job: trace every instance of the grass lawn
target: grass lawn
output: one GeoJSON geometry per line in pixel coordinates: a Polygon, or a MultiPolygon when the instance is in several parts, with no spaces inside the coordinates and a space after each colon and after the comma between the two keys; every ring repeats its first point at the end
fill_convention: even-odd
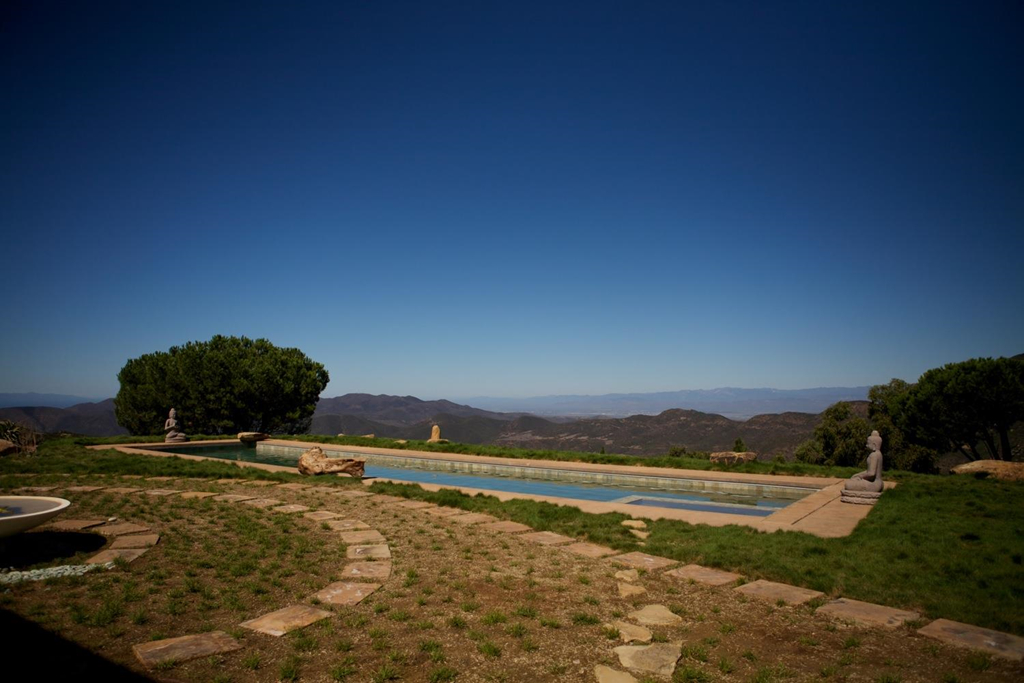
{"type": "MultiPolygon", "coordinates": [[[[851,536],[840,539],[823,539],[797,532],[760,533],[745,527],[711,527],[664,520],[649,523],[651,534],[642,550],[652,554],[740,572],[751,579],[763,578],[812,588],[829,594],[915,610],[930,618],[941,617],[1024,635],[1024,566],[1024,514],[1021,507],[1024,485],[971,478],[901,474],[899,487],[887,493],[851,536]]],[[[471,497],[454,491],[428,492],[414,485],[377,483],[372,490],[478,511],[627,551],[641,549],[637,540],[619,524],[626,517],[618,514],[591,515],[572,508],[530,501],[501,501],[489,496],[471,497]]],[[[230,463],[204,462],[89,451],[69,439],[44,442],[37,456],[0,459],[0,484],[13,484],[4,476],[17,472],[60,473],[119,473],[221,477],[254,477],[287,480],[294,477],[239,468],[230,463]]],[[[332,479],[334,485],[344,485],[348,480],[332,479]]]]}

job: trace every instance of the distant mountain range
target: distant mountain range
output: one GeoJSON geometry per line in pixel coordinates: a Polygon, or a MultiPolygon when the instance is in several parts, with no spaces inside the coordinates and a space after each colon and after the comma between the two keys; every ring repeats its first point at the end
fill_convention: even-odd
{"type": "MultiPolygon", "coordinates": [[[[335,435],[339,433],[409,439],[428,439],[432,423],[440,425],[443,437],[458,442],[503,445],[522,448],[597,451],[642,455],[663,454],[676,445],[704,451],[730,450],[738,437],[763,457],[792,452],[797,445],[811,436],[830,397],[859,395],[859,389],[820,389],[775,393],[770,390],[720,390],[704,392],[671,392],[675,394],[697,395],[707,403],[717,399],[719,405],[754,406],[759,401],[772,401],[773,393],[792,394],[788,397],[777,397],[776,406],[798,400],[819,409],[755,415],[743,421],[698,410],[673,408],[651,415],[638,413],[625,417],[555,417],[493,411],[444,400],[426,401],[410,396],[351,394],[319,400],[309,433],[335,435]]],[[[65,408],[45,407],[0,407],[0,419],[9,419],[46,433],[65,432],[97,436],[126,434],[114,419],[113,399],[92,403],[82,403],[65,408]]],[[[548,397],[550,406],[587,406],[587,400],[604,400],[602,414],[610,414],[608,408],[644,402],[645,397],[656,397],[643,405],[654,405],[669,394],[646,395],[629,394],[603,397],[548,397]]],[[[866,401],[854,402],[855,410],[866,414],[866,401]]]]}
{"type": "Polygon", "coordinates": [[[28,392],[30,393],[0,393],[0,408],[29,406],[36,407],[47,407],[66,408],[79,404],[99,402],[103,399],[57,394],[28,392]]]}
{"type": "Polygon", "coordinates": [[[591,396],[587,395],[561,395],[515,398],[474,397],[466,400],[481,409],[504,412],[517,412],[544,416],[593,417],[599,416],[620,417],[635,415],[657,415],[666,410],[687,409],[716,414],[739,420],[762,414],[793,412],[819,413],[839,401],[866,401],[870,386],[801,389],[795,390],[726,388],[647,393],[620,393],[591,396]]]}

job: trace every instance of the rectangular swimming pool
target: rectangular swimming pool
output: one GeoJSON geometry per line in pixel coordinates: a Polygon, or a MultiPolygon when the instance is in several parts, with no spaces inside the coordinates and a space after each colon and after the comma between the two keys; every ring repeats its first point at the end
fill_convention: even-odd
{"type": "MultiPolygon", "coordinates": [[[[366,460],[365,477],[457,487],[643,506],[765,517],[818,490],[810,487],[783,486],[596,472],[525,465],[517,466],[480,462],[452,461],[406,456],[391,456],[324,448],[329,457],[354,457],[366,460]]],[[[286,446],[260,443],[254,447],[241,444],[192,446],[185,445],[159,446],[158,450],[182,454],[294,467],[306,446],[286,446]]]]}

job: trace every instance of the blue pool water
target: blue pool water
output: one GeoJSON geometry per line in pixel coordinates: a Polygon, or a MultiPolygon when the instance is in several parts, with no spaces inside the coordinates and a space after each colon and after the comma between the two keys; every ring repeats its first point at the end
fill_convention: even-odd
{"type": "MultiPolygon", "coordinates": [[[[368,463],[365,469],[365,478],[382,478],[419,483],[423,483],[602,502],[614,502],[651,507],[660,507],[765,517],[790,504],[801,496],[790,493],[778,498],[762,497],[740,493],[709,492],[685,492],[626,486],[606,486],[583,483],[570,483],[423,469],[408,467],[390,467],[368,463]]],[[[178,453],[295,467],[298,458],[256,452],[255,448],[233,444],[225,446],[175,446],[171,450],[178,453]]]]}

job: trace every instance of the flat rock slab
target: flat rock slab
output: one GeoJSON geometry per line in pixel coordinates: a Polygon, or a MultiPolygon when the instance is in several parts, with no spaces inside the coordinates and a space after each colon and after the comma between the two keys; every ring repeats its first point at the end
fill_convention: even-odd
{"type": "Polygon", "coordinates": [[[140,533],[150,531],[149,527],[142,525],[130,523],[116,523],[104,526],[98,527],[94,531],[106,536],[116,536],[128,534],[140,533]]]}
{"type": "Polygon", "coordinates": [[[563,535],[548,531],[537,532],[522,534],[521,538],[540,545],[560,545],[574,542],[575,539],[563,535]]]}
{"type": "Polygon", "coordinates": [[[380,544],[378,545],[367,545],[349,546],[346,550],[346,557],[350,559],[391,559],[390,547],[388,545],[380,544]]]}
{"type": "Polygon", "coordinates": [[[734,583],[743,577],[739,574],[708,568],[694,564],[689,564],[682,567],[667,571],[664,575],[676,578],[712,586],[719,586],[734,583]]]}
{"type": "Polygon", "coordinates": [[[86,564],[104,564],[108,562],[112,562],[119,558],[130,563],[148,551],[148,548],[108,548],[86,560],[86,564]]]}
{"type": "Polygon", "coordinates": [[[53,522],[48,528],[61,531],[77,531],[101,525],[106,521],[102,519],[70,519],[53,522]]]}
{"type": "Polygon", "coordinates": [[[505,533],[519,533],[527,531],[532,531],[532,527],[527,525],[511,521],[500,521],[498,522],[485,524],[479,527],[481,530],[505,533]]]}
{"type": "Polygon", "coordinates": [[[214,497],[213,499],[217,501],[230,502],[242,502],[254,499],[256,497],[240,494],[222,494],[214,497]]]}
{"type": "Polygon", "coordinates": [[[52,491],[56,489],[56,486],[29,486],[25,487],[20,487],[14,490],[17,493],[40,493],[52,491]]]}
{"type": "Polygon", "coordinates": [[[318,510],[305,513],[303,516],[308,519],[315,521],[323,521],[332,520],[342,516],[340,514],[323,510],[318,510]]]}
{"type": "Polygon", "coordinates": [[[367,530],[347,531],[339,533],[342,542],[352,545],[363,544],[385,543],[386,539],[379,531],[372,529],[367,530]]]}
{"type": "Polygon", "coordinates": [[[764,580],[758,580],[753,582],[739,586],[735,590],[746,595],[752,596],[776,602],[780,600],[791,605],[802,604],[824,595],[820,592],[764,580]]]}
{"type": "Polygon", "coordinates": [[[583,542],[578,542],[570,545],[560,547],[560,549],[568,551],[578,555],[591,558],[599,558],[614,554],[619,551],[599,545],[583,542]]]}
{"type": "Polygon", "coordinates": [[[181,494],[181,498],[190,499],[200,499],[220,495],[215,492],[194,491],[190,491],[181,494]]]}
{"type": "Polygon", "coordinates": [[[120,475],[120,478],[123,479],[136,480],[145,478],[144,477],[144,475],[120,475]]]}
{"type": "Polygon", "coordinates": [[[333,583],[311,596],[323,603],[340,606],[349,606],[356,605],[379,588],[381,584],[371,583],[357,583],[340,581],[333,583]]]}
{"type": "Polygon", "coordinates": [[[133,646],[133,650],[137,658],[147,667],[152,667],[166,662],[181,662],[197,658],[234,651],[239,649],[243,646],[228,634],[220,631],[191,635],[155,641],[133,646]]]}
{"type": "Polygon", "coordinates": [[[893,628],[900,626],[905,622],[919,619],[921,615],[917,613],[844,598],[839,598],[819,607],[815,612],[830,615],[859,624],[869,626],[879,626],[893,628]]]}
{"type": "Polygon", "coordinates": [[[343,520],[335,520],[327,522],[328,526],[333,530],[340,531],[363,530],[372,528],[367,524],[359,520],[347,519],[343,520]]]}
{"type": "Polygon", "coordinates": [[[677,561],[650,555],[639,552],[632,552],[611,558],[610,561],[621,566],[633,568],[643,568],[649,570],[657,570],[677,564],[677,561]]]}
{"type": "Polygon", "coordinates": [[[128,494],[137,492],[143,489],[140,488],[125,487],[113,487],[105,489],[109,493],[124,494],[128,494]]]}
{"type": "Polygon", "coordinates": [[[642,540],[646,540],[650,536],[650,532],[643,531],[636,529],[628,529],[629,533],[642,540]]]}
{"type": "Polygon", "coordinates": [[[310,485],[295,483],[287,483],[283,484],[279,484],[278,488],[282,489],[291,490],[301,490],[305,489],[310,488],[310,485]]]}
{"type": "Polygon", "coordinates": [[[257,486],[261,487],[266,486],[276,486],[279,482],[271,480],[246,480],[243,484],[250,486],[257,486]]]}
{"type": "Polygon", "coordinates": [[[147,477],[146,480],[149,481],[169,481],[177,479],[179,477],[167,476],[155,476],[151,477],[147,477]]]}
{"type": "Polygon", "coordinates": [[[641,646],[625,645],[614,648],[615,653],[624,667],[667,677],[672,675],[681,653],[681,643],[656,643],[651,645],[641,646]]]}
{"type": "Polygon", "coordinates": [[[392,569],[390,561],[375,561],[373,562],[354,562],[347,565],[342,569],[341,575],[344,578],[383,581],[389,579],[392,569]]]}
{"type": "Polygon", "coordinates": [[[343,490],[334,491],[332,495],[348,498],[360,498],[371,497],[376,495],[370,492],[358,490],[343,490]]]}
{"type": "Polygon", "coordinates": [[[638,683],[636,678],[626,672],[622,672],[603,665],[599,665],[594,668],[594,673],[597,683],[638,683]]]}
{"type": "Polygon", "coordinates": [[[498,522],[497,518],[485,513],[470,513],[468,514],[448,517],[453,521],[463,524],[469,525],[487,523],[498,522]]]}
{"type": "Polygon", "coordinates": [[[253,498],[242,502],[242,504],[262,509],[273,507],[283,503],[282,500],[269,498],[253,498]]]}
{"type": "Polygon", "coordinates": [[[618,588],[619,596],[623,598],[628,598],[637,596],[646,593],[647,591],[644,587],[638,586],[623,582],[618,582],[618,588]]]}
{"type": "Polygon", "coordinates": [[[938,619],[917,631],[921,634],[954,645],[983,651],[998,656],[1018,661],[1024,660],[1024,638],[993,630],[943,619],[938,619]]]}
{"type": "Polygon", "coordinates": [[[609,624],[603,624],[607,628],[612,628],[618,630],[619,634],[619,639],[626,643],[633,642],[650,643],[653,637],[652,631],[643,627],[620,621],[615,621],[609,624]]]}
{"type": "Polygon", "coordinates": [[[614,577],[619,580],[632,583],[639,581],[639,572],[635,569],[629,569],[627,570],[619,570],[614,573],[614,577]]]}
{"type": "Polygon", "coordinates": [[[332,616],[332,612],[327,611],[306,605],[292,605],[260,617],[240,623],[240,626],[246,628],[273,636],[282,636],[292,631],[309,625],[325,618],[332,616]]]}
{"type": "Polygon", "coordinates": [[[241,484],[243,480],[232,478],[227,478],[225,479],[220,479],[215,481],[216,484],[227,484],[225,485],[241,484]]]}
{"type": "Polygon", "coordinates": [[[394,507],[417,510],[423,510],[428,508],[437,507],[433,504],[425,501],[411,500],[407,500],[399,503],[396,503],[394,507]]]}
{"type": "Polygon", "coordinates": [[[640,610],[630,613],[628,617],[641,624],[662,626],[682,623],[682,618],[672,612],[666,607],[662,605],[648,605],[640,610]]]}
{"type": "Polygon", "coordinates": [[[114,549],[137,548],[146,548],[154,546],[159,542],[160,534],[135,534],[137,535],[117,536],[109,548],[114,549]]]}
{"type": "Polygon", "coordinates": [[[151,489],[143,491],[144,494],[152,496],[169,496],[183,492],[181,490],[161,489],[151,489]]]}
{"type": "Polygon", "coordinates": [[[311,509],[307,506],[298,504],[289,504],[271,508],[271,511],[280,513],[289,514],[308,511],[311,509]]]}
{"type": "Polygon", "coordinates": [[[621,521],[622,526],[634,529],[638,529],[642,530],[647,528],[646,522],[642,520],[632,519],[621,521]]]}
{"type": "Polygon", "coordinates": [[[64,490],[68,492],[92,492],[104,489],[106,487],[100,486],[79,485],[81,486],[76,486],[68,487],[64,490]]]}
{"type": "Polygon", "coordinates": [[[447,517],[464,514],[465,511],[461,509],[441,506],[437,506],[430,508],[424,508],[423,511],[428,514],[439,517],[447,517]]]}

